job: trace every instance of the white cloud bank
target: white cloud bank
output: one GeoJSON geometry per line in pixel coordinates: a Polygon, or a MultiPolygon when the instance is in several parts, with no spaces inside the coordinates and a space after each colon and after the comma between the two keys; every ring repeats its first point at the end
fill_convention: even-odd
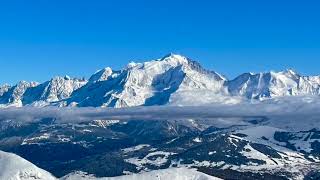
{"type": "MultiPolygon", "coordinates": [[[[261,102],[245,103],[229,105],[224,105],[194,106],[186,106],[182,107],[172,106],[162,106],[140,107],[122,108],[118,109],[112,108],[93,108],[89,107],[85,108],[76,108],[66,107],[62,108],[56,107],[46,107],[40,108],[32,107],[10,108],[0,109],[0,120],[6,120],[30,122],[45,118],[55,118],[57,123],[81,122],[90,121],[96,119],[138,120],[166,120],[170,119],[174,120],[189,119],[210,119],[223,118],[228,119],[252,117],[268,117],[268,119],[272,119],[280,121],[284,119],[290,119],[290,122],[302,121],[307,122],[312,124],[311,121],[316,123],[320,122],[320,97],[291,97],[261,102]]],[[[277,124],[277,121],[272,121],[273,124],[277,124]]]]}

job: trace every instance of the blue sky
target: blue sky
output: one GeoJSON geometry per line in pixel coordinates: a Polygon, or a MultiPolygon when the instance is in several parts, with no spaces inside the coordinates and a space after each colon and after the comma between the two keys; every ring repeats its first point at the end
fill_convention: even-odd
{"type": "Polygon", "coordinates": [[[307,0],[270,0],[266,1],[248,0],[227,0],[223,1],[213,0],[163,0],[159,1],[143,0],[94,0],[90,1],[78,0],[12,0],[8,1],[0,1],[0,83],[15,83],[19,80],[33,80],[42,82],[56,75],[83,76],[87,77],[98,69],[108,66],[118,70],[132,60],[140,61],[162,57],[170,52],[180,53],[198,61],[205,67],[226,75],[231,79],[242,72],[253,71],[280,70],[288,68],[292,68],[304,74],[320,74],[320,2],[307,0]]]}

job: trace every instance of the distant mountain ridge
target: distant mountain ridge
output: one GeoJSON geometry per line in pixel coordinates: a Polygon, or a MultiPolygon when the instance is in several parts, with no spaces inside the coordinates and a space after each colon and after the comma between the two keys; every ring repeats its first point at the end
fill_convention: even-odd
{"type": "Polygon", "coordinates": [[[141,106],[164,105],[170,104],[177,105],[197,105],[203,103],[234,103],[244,100],[249,100],[253,99],[260,100],[286,96],[320,95],[320,76],[303,76],[289,69],[289,70],[279,72],[251,73],[244,73],[232,80],[230,80],[216,72],[204,69],[199,63],[181,55],[173,54],[168,54],[162,58],[141,63],[130,62],[123,70],[115,71],[108,67],[100,70],[93,74],[88,80],[67,77],[56,77],[44,83],[30,82],[21,81],[15,86],[4,85],[0,86],[0,107],[17,106],[52,106],[103,107],[114,107],[118,108],[122,107],[141,106]]]}

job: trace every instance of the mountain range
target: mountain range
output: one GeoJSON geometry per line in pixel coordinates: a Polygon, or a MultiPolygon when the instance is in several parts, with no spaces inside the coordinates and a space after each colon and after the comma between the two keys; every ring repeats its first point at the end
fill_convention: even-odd
{"type": "Polygon", "coordinates": [[[9,107],[34,106],[41,107],[45,106],[100,107],[113,107],[117,108],[124,107],[141,106],[164,105],[191,105],[221,103],[237,103],[243,101],[261,101],[278,97],[289,96],[307,96],[320,94],[320,76],[304,76],[299,74],[291,69],[279,72],[247,73],[242,74],[234,79],[230,80],[217,72],[205,69],[197,62],[181,55],[173,54],[169,54],[162,58],[141,63],[130,62],[126,67],[121,70],[113,70],[108,67],[100,70],[93,74],[88,80],[75,78],[66,77],[55,77],[50,80],[43,83],[21,81],[17,84],[12,86],[6,84],[0,86],[0,107],[9,107]]]}

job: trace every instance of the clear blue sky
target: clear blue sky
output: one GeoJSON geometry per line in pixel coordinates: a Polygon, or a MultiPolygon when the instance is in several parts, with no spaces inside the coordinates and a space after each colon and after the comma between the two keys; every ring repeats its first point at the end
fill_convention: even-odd
{"type": "Polygon", "coordinates": [[[251,71],[253,72],[293,68],[304,74],[320,74],[320,2],[316,0],[215,0],[134,0],[19,0],[0,1],[0,83],[15,83],[19,80],[33,80],[42,82],[56,75],[85,76],[87,77],[98,69],[109,66],[115,69],[119,69],[132,60],[146,60],[161,57],[170,52],[180,53],[198,61],[205,67],[226,75],[231,78],[243,72],[251,71]]]}

